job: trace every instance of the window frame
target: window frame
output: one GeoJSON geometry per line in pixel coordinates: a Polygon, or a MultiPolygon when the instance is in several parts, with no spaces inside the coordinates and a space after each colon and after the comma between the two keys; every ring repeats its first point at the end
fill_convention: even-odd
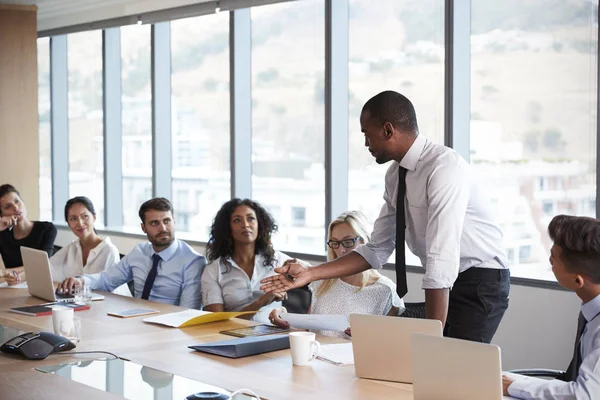
{"type": "MultiPolygon", "coordinates": [[[[114,71],[116,60],[110,58],[119,42],[115,35],[120,26],[137,23],[137,19],[132,16],[89,24],[39,32],[37,37],[50,37],[51,161],[53,220],[62,221],[62,206],[68,198],[68,116],[67,34],[90,29],[103,30],[103,78],[104,144],[105,148],[104,167],[105,175],[104,186],[107,233],[123,234],[118,222],[122,219],[122,196],[115,195],[122,182],[114,183],[121,175],[120,168],[109,168],[121,163],[108,162],[108,153],[113,158],[122,137],[111,127],[120,126],[120,113],[111,112],[110,99],[117,98],[115,92],[122,76],[114,71]]],[[[348,108],[343,106],[348,100],[348,57],[348,0],[325,0],[325,116],[325,216],[323,238],[332,217],[347,209],[348,153],[340,150],[340,144],[348,148],[348,108]]],[[[231,142],[230,179],[232,197],[247,197],[252,193],[251,166],[251,138],[246,127],[251,126],[251,108],[252,94],[250,70],[251,60],[251,44],[249,40],[251,30],[250,11],[248,7],[294,0],[246,0],[240,5],[247,8],[222,10],[229,12],[230,56],[230,138],[231,142]]],[[[469,0],[445,0],[445,81],[444,110],[445,144],[453,148],[469,161],[470,151],[470,39],[471,4],[469,0]]],[[[169,112],[156,113],[157,109],[170,109],[170,83],[170,20],[210,14],[213,3],[203,3],[184,11],[178,8],[143,14],[141,20],[152,24],[153,156],[153,195],[171,197],[170,156],[165,159],[164,154],[171,153],[171,116],[169,112]],[[162,156],[156,157],[159,148],[162,156]]],[[[596,120],[596,198],[594,203],[597,219],[600,215],[600,164],[597,159],[600,152],[600,118],[596,120]]],[[[511,282],[527,286],[561,289],[557,282],[540,279],[512,277],[511,282]]],[[[280,249],[292,256],[318,261],[325,261],[323,254],[308,254],[280,249]]],[[[596,87],[596,113],[600,116],[600,85],[596,87]]],[[[423,273],[424,269],[418,266],[408,266],[410,272],[423,273]]],[[[600,79],[600,69],[596,64],[596,77],[600,79]]],[[[385,264],[384,269],[393,269],[393,264],[385,264]]]]}

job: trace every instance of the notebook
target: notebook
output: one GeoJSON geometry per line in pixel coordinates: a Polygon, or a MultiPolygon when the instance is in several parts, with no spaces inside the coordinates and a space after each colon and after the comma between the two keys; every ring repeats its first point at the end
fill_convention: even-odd
{"type": "Polygon", "coordinates": [[[276,335],[241,338],[201,344],[188,347],[197,351],[208,353],[231,358],[237,358],[285,349],[290,347],[288,334],[276,335]]]}
{"type": "Polygon", "coordinates": [[[66,303],[62,302],[60,303],[50,303],[42,305],[38,305],[21,307],[13,308],[9,309],[10,312],[33,316],[37,316],[52,315],[52,308],[57,307],[72,308],[76,311],[88,310],[90,307],[89,305],[72,303],[66,303]]]}

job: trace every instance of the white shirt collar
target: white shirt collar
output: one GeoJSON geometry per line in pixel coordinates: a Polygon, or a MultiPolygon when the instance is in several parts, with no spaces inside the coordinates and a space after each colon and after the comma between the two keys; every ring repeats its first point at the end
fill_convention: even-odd
{"type": "Polygon", "coordinates": [[[415,140],[411,146],[406,154],[399,163],[401,167],[411,171],[415,171],[418,162],[425,146],[428,140],[422,134],[418,134],[415,140]]]}
{"type": "Polygon", "coordinates": [[[586,303],[582,305],[581,311],[587,322],[589,322],[600,313],[600,294],[593,299],[586,303]]]}

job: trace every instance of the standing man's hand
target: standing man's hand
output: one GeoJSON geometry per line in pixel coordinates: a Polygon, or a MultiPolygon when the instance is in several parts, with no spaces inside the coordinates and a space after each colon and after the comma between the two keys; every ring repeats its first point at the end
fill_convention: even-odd
{"type": "Polygon", "coordinates": [[[294,259],[286,261],[282,266],[274,269],[275,272],[279,274],[265,278],[261,280],[262,286],[259,288],[267,293],[274,292],[278,293],[287,291],[291,289],[304,286],[312,281],[310,271],[310,269],[294,259]]]}

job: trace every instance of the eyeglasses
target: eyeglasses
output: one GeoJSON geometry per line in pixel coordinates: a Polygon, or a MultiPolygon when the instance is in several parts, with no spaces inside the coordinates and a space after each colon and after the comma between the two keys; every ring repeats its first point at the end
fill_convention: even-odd
{"type": "Polygon", "coordinates": [[[337,241],[331,240],[327,241],[327,244],[330,248],[335,249],[339,248],[340,244],[345,248],[350,248],[354,246],[356,242],[361,238],[359,237],[354,237],[356,238],[349,239],[345,239],[341,241],[337,241]]]}

